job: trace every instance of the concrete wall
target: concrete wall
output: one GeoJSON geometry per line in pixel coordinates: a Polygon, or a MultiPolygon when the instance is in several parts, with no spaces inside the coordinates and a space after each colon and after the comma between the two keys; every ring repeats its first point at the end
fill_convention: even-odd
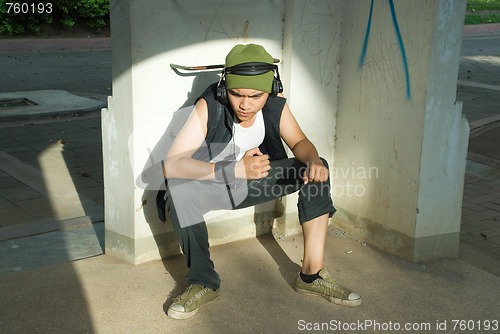
{"type": "MultiPolygon", "coordinates": [[[[317,3],[308,1],[170,1],[156,0],[144,2],[127,0],[123,1],[111,1],[111,12],[113,63],[113,95],[109,100],[109,108],[103,111],[103,138],[105,173],[106,251],[134,263],[141,262],[175,253],[177,248],[170,224],[164,225],[157,219],[155,204],[156,191],[162,180],[159,162],[164,158],[175,133],[191,109],[180,109],[192,104],[194,100],[209,84],[218,80],[218,72],[184,76],[176,73],[169,68],[171,63],[186,65],[223,64],[227,52],[237,43],[260,43],[275,57],[282,59],[281,72],[285,89],[284,93],[304,130],[317,144],[322,155],[332,162],[334,138],[336,95],[338,83],[338,59],[340,40],[340,1],[321,1],[317,3]]],[[[212,245],[269,232],[277,216],[282,215],[276,223],[284,233],[296,232],[299,226],[297,217],[296,198],[233,212],[216,211],[206,216],[211,236],[212,245]]]]}
{"type": "MultiPolygon", "coordinates": [[[[340,68],[339,63],[341,35],[342,1],[294,1],[290,0],[284,2],[284,23],[283,58],[284,68],[283,75],[286,85],[285,93],[294,115],[308,137],[316,146],[320,155],[332,165],[334,155],[336,114],[337,106],[337,91],[339,83],[338,75],[340,68]]],[[[301,231],[297,218],[297,195],[293,194],[283,199],[284,207],[284,215],[277,220],[280,231],[286,234],[297,233],[301,231]]]]}
{"type": "Polygon", "coordinates": [[[338,186],[347,190],[334,201],[340,212],[335,216],[335,223],[340,227],[385,250],[414,261],[458,255],[461,204],[468,133],[468,124],[461,114],[461,103],[455,104],[455,97],[465,1],[395,1],[391,9],[391,1],[375,1],[372,9],[368,0],[346,1],[343,14],[339,100],[337,119],[335,162],[338,175],[338,186]]]}
{"type": "MultiPolygon", "coordinates": [[[[333,168],[332,173],[334,203],[339,210],[334,219],[336,225],[383,249],[412,260],[453,255],[458,248],[458,231],[468,126],[461,116],[461,105],[454,102],[465,0],[385,1],[352,0],[294,1],[290,0],[232,1],[151,1],[113,0],[111,4],[113,63],[113,93],[107,110],[103,110],[103,144],[105,171],[106,251],[136,264],[179,252],[170,225],[163,225],[156,217],[155,196],[162,179],[159,163],[164,157],[177,131],[189,113],[194,100],[207,85],[218,80],[218,72],[189,75],[176,73],[169,68],[170,62],[184,65],[221,64],[229,50],[237,43],[260,43],[275,57],[283,59],[280,68],[286,96],[294,114],[304,130],[333,168]]],[[[218,211],[206,216],[212,245],[269,232],[273,224],[282,233],[288,234],[300,231],[297,217],[296,196],[292,195],[277,202],[234,212],[218,211]]]]}

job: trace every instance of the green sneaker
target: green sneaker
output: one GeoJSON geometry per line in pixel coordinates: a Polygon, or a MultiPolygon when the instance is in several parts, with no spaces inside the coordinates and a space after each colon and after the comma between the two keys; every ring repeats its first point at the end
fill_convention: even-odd
{"type": "Polygon", "coordinates": [[[359,294],[352,292],[341,285],[332,278],[326,269],[322,269],[319,273],[320,278],[316,279],[311,283],[307,283],[302,280],[299,273],[297,276],[295,283],[295,290],[300,293],[311,295],[316,295],[321,296],[337,304],[348,306],[361,306],[362,300],[359,294]]]}
{"type": "Polygon", "coordinates": [[[215,291],[207,287],[197,284],[193,284],[188,287],[184,293],[176,298],[170,306],[167,313],[168,316],[175,319],[186,319],[196,314],[199,308],[204,305],[214,300],[220,296],[220,289],[216,290],[215,291]]]}

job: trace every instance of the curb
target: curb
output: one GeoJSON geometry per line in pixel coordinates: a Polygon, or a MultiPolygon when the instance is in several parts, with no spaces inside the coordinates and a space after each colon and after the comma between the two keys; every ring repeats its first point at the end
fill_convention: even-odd
{"type": "Polygon", "coordinates": [[[11,225],[3,226],[0,230],[0,242],[10,240],[33,236],[61,230],[76,228],[84,226],[90,226],[95,223],[104,222],[104,214],[97,214],[90,216],[85,216],[60,220],[53,218],[33,221],[11,225]]]}
{"type": "Polygon", "coordinates": [[[491,24],[487,24],[469,25],[464,25],[463,34],[465,36],[488,34],[499,33],[500,31],[500,23],[495,23],[491,24]]]}
{"type": "Polygon", "coordinates": [[[55,38],[33,39],[0,39],[0,52],[31,52],[54,51],[83,50],[111,49],[111,37],[95,37],[90,38],[55,38]]]}
{"type": "Polygon", "coordinates": [[[100,110],[107,106],[104,102],[72,94],[67,91],[59,90],[41,90],[37,91],[25,91],[6,93],[0,93],[0,100],[16,100],[27,99],[35,104],[31,105],[17,107],[3,108],[0,117],[1,122],[11,122],[61,116],[74,114],[76,115],[100,110]]]}
{"type": "MultiPolygon", "coordinates": [[[[0,52],[24,52],[60,51],[77,50],[111,49],[111,37],[90,37],[86,38],[43,38],[39,39],[35,38],[25,39],[0,39],[0,52]]],[[[500,23],[496,23],[492,24],[464,25],[463,34],[465,36],[486,34],[499,33],[500,31],[500,23]]]]}

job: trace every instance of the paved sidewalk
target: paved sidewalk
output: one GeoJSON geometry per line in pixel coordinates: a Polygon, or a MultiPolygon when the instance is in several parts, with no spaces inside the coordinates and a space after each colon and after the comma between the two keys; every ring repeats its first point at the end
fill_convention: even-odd
{"type": "Polygon", "coordinates": [[[459,73],[459,83],[457,89],[457,100],[463,101],[463,111],[469,122],[471,131],[469,141],[469,148],[463,198],[461,229],[461,241],[460,258],[482,269],[500,276],[500,107],[500,34],[494,34],[465,36],[462,43],[462,54],[459,73]]]}
{"type": "Polygon", "coordinates": [[[55,121],[18,125],[10,127],[0,127],[0,227],[52,218],[60,220],[102,214],[104,202],[102,160],[101,129],[99,117],[73,117],[55,121]]]}
{"type": "Polygon", "coordinates": [[[333,276],[359,293],[363,299],[363,304],[355,308],[339,306],[320,298],[298,294],[292,288],[292,282],[299,269],[302,250],[301,236],[276,241],[269,235],[265,236],[213,247],[211,254],[222,280],[222,295],[217,301],[201,309],[195,317],[184,321],[170,319],[165,313],[173,298],[184,290],[185,263],[181,256],[134,266],[109,256],[98,256],[82,261],[68,262],[32,272],[1,275],[0,324],[3,333],[207,333],[318,333],[322,332],[359,333],[438,333],[438,324],[448,330],[442,332],[492,333],[499,332],[480,330],[488,326],[497,326],[500,295],[500,278],[478,269],[460,260],[453,260],[423,265],[409,263],[352,240],[330,236],[327,241],[325,262],[333,276]],[[473,330],[468,331],[452,330],[458,320],[473,330]],[[355,330],[337,330],[339,322],[355,330]],[[403,331],[407,323],[413,330],[403,331]],[[318,326],[324,331],[313,331],[318,326]]]}
{"type": "Polygon", "coordinates": [[[102,221],[104,208],[100,108],[107,103],[107,96],[111,94],[111,55],[109,38],[85,39],[15,40],[0,40],[0,72],[7,80],[0,81],[0,98],[25,92],[31,99],[35,99],[39,105],[6,109],[0,106],[0,241],[53,231],[102,221]],[[45,115],[42,119],[39,113],[44,106],[52,111],[59,110],[57,114],[45,115]],[[75,102],[81,103],[80,108],[71,107],[75,102]],[[42,99],[35,95],[42,93],[46,98],[42,99]],[[17,118],[14,110],[19,110],[17,118]]]}
{"type": "Polygon", "coordinates": [[[460,258],[480,268],[496,275],[500,278],[500,169],[495,168],[472,161],[468,161],[464,187],[464,196],[462,210],[460,258]]]}

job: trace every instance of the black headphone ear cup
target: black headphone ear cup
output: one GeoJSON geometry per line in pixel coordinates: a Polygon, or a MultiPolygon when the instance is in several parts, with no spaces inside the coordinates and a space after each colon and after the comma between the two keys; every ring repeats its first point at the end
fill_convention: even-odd
{"type": "Polygon", "coordinates": [[[278,77],[277,81],[278,89],[278,93],[282,93],[284,89],[283,90],[283,85],[280,79],[278,77]]]}
{"type": "Polygon", "coordinates": [[[283,86],[280,79],[276,77],[273,80],[272,86],[272,90],[270,94],[273,97],[277,96],[278,94],[283,92],[283,86]]]}
{"type": "Polygon", "coordinates": [[[272,83],[272,87],[270,95],[272,97],[276,97],[278,93],[278,89],[277,82],[276,78],[274,78],[272,83]]]}
{"type": "Polygon", "coordinates": [[[228,101],[226,88],[224,80],[221,80],[218,85],[217,88],[216,95],[217,93],[217,99],[221,104],[226,105],[228,104],[228,101]]]}

